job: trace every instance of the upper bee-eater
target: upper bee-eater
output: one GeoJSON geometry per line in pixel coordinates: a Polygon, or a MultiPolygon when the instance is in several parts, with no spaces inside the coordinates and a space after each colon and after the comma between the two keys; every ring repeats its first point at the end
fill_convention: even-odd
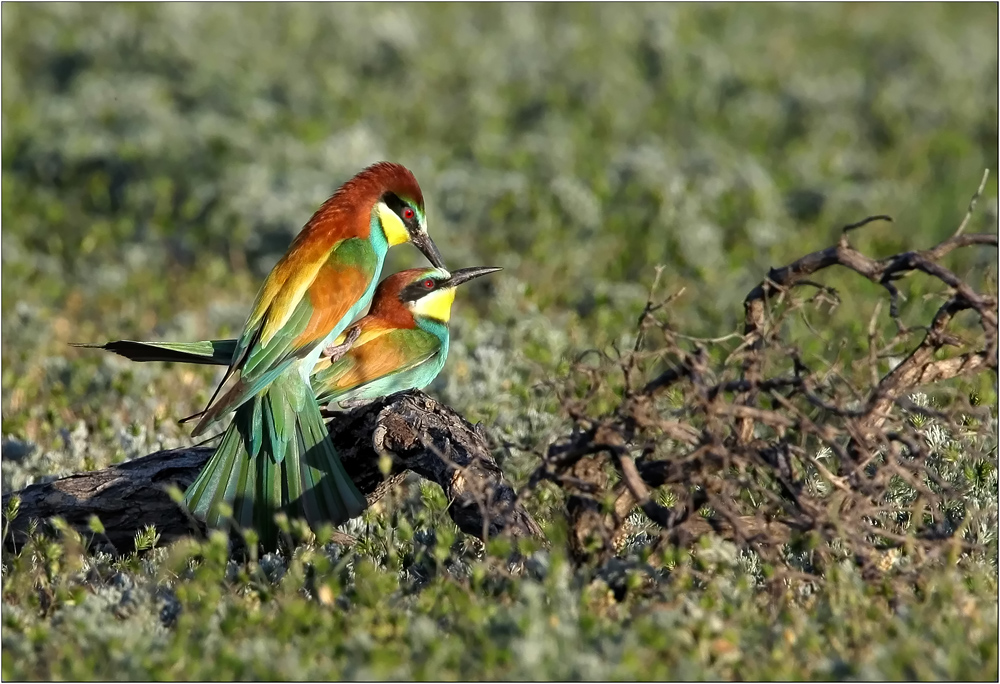
{"type": "MultiPolygon", "coordinates": [[[[444,365],[449,349],[449,323],[456,286],[473,279],[502,269],[494,267],[478,267],[458,270],[450,274],[442,269],[411,269],[389,276],[377,286],[368,315],[353,324],[335,343],[342,343],[349,336],[355,336],[353,344],[339,359],[321,357],[310,374],[313,391],[320,405],[336,402],[372,399],[406,389],[422,389],[436,377],[444,365]]],[[[236,347],[237,340],[216,340],[192,343],[158,343],[119,341],[97,346],[136,361],[169,361],[226,365],[236,347]]]]}
{"type": "Polygon", "coordinates": [[[273,514],[285,508],[315,524],[326,520],[337,524],[359,514],[367,503],[347,475],[330,440],[310,385],[310,374],[324,351],[333,353],[334,342],[370,301],[389,247],[412,241],[436,267],[444,267],[440,254],[427,232],[421,191],[415,177],[403,166],[382,161],[365,169],[344,184],[319,208],[266,278],[236,344],[223,379],[191,434],[197,436],[232,412],[236,413],[216,451],[183,499],[194,515],[215,528],[225,522],[217,504],[228,503],[236,525],[256,528],[262,542],[271,546],[277,540],[273,514]]]}

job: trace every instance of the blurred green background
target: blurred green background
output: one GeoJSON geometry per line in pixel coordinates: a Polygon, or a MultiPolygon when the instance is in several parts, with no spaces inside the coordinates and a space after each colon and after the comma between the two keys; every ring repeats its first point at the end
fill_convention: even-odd
{"type": "MultiPolygon", "coordinates": [[[[173,420],[201,408],[219,375],[211,369],[142,365],[67,347],[68,342],[116,339],[203,339],[237,334],[263,277],[317,206],[359,168],[383,158],[412,168],[425,191],[430,229],[450,266],[499,265],[506,271],[462,290],[456,303],[453,356],[431,391],[503,438],[541,444],[560,430],[551,398],[532,388],[564,368],[568,355],[628,337],[659,264],[665,293],[687,288],[671,310],[675,325],[693,335],[721,336],[738,329],[745,293],[773,267],[835,242],[841,225],[886,212],[895,220],[854,234],[854,243],[875,256],[932,245],[954,231],[985,168],[997,170],[997,4],[713,4],[19,4],[2,5],[2,339],[3,490],[190,442],[173,420]]],[[[865,347],[865,329],[880,290],[833,271],[822,279],[841,290],[845,305],[826,319],[821,344],[865,347]]],[[[996,273],[995,249],[953,253],[946,264],[978,286],[996,273]]],[[[941,288],[916,276],[906,281],[905,320],[922,323],[931,308],[921,295],[941,288]]],[[[997,184],[994,172],[969,231],[996,231],[997,184]]],[[[385,273],[424,262],[416,250],[405,246],[392,252],[385,273]]]]}
{"type": "MultiPolygon", "coordinates": [[[[431,229],[451,265],[504,265],[505,272],[462,292],[456,315],[460,321],[487,318],[501,354],[535,353],[544,367],[557,358],[509,331],[521,321],[528,335],[562,334],[573,347],[604,346],[632,325],[660,263],[666,293],[688,288],[674,309],[678,326],[695,335],[721,335],[737,329],[743,296],[771,267],[833,242],[840,226],[873,213],[890,213],[897,221],[858,233],[855,242],[875,255],[931,245],[954,230],[985,167],[997,168],[997,48],[994,4],[766,6],[454,4],[215,5],[179,3],[158,5],[10,4],[3,7],[3,432],[46,442],[55,424],[73,418],[89,401],[110,408],[84,368],[113,361],[66,348],[66,342],[114,337],[196,339],[237,333],[260,281],[316,207],[342,182],[373,160],[394,159],[413,168],[426,194],[431,229]]],[[[872,306],[878,289],[834,274],[826,281],[843,287],[848,315],[834,322],[832,338],[859,332],[857,307],[872,306]]],[[[978,273],[996,259],[988,249],[958,253],[948,263],[961,274],[978,273]]],[[[996,174],[992,175],[982,207],[969,230],[996,229],[996,174]]],[[[393,251],[386,272],[422,262],[414,249],[393,251]]],[[[182,398],[212,383],[209,371],[196,371],[182,398]]],[[[181,415],[205,399],[199,395],[160,416],[181,415]]]]}

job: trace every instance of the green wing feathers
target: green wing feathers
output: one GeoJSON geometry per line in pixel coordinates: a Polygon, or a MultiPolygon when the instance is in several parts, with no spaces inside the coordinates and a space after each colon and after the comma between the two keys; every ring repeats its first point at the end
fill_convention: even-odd
{"type": "Polygon", "coordinates": [[[335,248],[324,253],[319,263],[302,264],[289,271],[289,264],[297,263],[292,252],[276,267],[263,287],[257,303],[237,344],[232,361],[223,384],[239,370],[239,386],[219,396],[217,390],[192,434],[197,435],[263,390],[293,364],[307,356],[330,337],[340,333],[367,302],[363,300],[370,292],[379,262],[370,241],[352,238],[340,241],[335,248]]]}
{"type": "Polygon", "coordinates": [[[425,363],[441,351],[442,343],[440,338],[418,328],[389,330],[368,341],[357,344],[338,360],[332,363],[322,361],[315,367],[311,376],[311,382],[315,396],[321,406],[331,401],[355,398],[371,398],[415,386],[409,381],[397,380],[404,374],[425,363]]]}
{"type": "Polygon", "coordinates": [[[236,363],[244,376],[255,377],[282,365],[285,360],[302,357],[338,328],[344,329],[353,317],[351,310],[363,297],[376,275],[378,260],[370,241],[354,238],[339,241],[315,264],[299,264],[290,253],[288,263],[295,263],[294,270],[269,294],[270,281],[262,290],[262,298],[238,342],[236,363]]]}

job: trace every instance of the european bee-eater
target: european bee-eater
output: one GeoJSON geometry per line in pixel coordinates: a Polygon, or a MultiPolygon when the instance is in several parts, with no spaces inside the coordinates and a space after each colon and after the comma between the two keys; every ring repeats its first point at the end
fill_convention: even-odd
{"type": "Polygon", "coordinates": [[[312,384],[319,405],[343,401],[369,400],[410,388],[421,389],[429,384],[443,368],[449,349],[449,320],[457,286],[472,279],[501,270],[496,267],[476,267],[457,270],[450,274],[444,269],[411,269],[394,274],[380,283],[369,314],[355,324],[357,338],[348,352],[338,359],[322,359],[313,370],[312,384]]]}
{"type": "MultiPolygon", "coordinates": [[[[320,406],[333,402],[371,399],[407,389],[422,389],[438,375],[444,364],[449,350],[449,323],[455,288],[465,282],[502,269],[495,267],[478,267],[458,270],[450,274],[442,269],[411,269],[389,276],[377,286],[368,315],[356,322],[334,342],[341,343],[352,331],[357,330],[355,342],[340,359],[321,358],[314,367],[311,377],[313,391],[320,406]]],[[[166,361],[226,365],[236,347],[237,340],[217,340],[191,343],[160,343],[117,341],[95,346],[111,351],[135,361],[166,361]]]]}
{"type": "Polygon", "coordinates": [[[280,509],[304,516],[311,525],[328,520],[336,524],[358,515],[367,504],[343,469],[326,430],[309,382],[312,371],[321,355],[370,302],[389,247],[412,241],[436,267],[443,267],[441,255],[427,233],[421,189],[412,174],[402,165],[382,162],[366,168],[344,184],[316,212],[266,278],[236,344],[223,379],[191,434],[196,437],[233,411],[235,415],[214,455],[186,492],[184,501],[195,516],[215,528],[225,523],[217,504],[229,504],[235,524],[256,529],[263,543],[273,545],[277,538],[272,515],[280,509]]]}

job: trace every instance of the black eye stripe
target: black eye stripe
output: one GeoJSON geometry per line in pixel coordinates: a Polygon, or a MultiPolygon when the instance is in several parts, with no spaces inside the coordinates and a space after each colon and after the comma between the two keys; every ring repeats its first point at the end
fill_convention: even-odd
{"type": "Polygon", "coordinates": [[[405,204],[395,193],[389,192],[383,195],[382,201],[394,212],[398,214],[400,213],[405,204]]]}
{"type": "Polygon", "coordinates": [[[440,283],[431,278],[422,278],[416,282],[412,283],[401,290],[400,295],[400,300],[404,302],[415,301],[436,290],[440,283]],[[425,283],[429,280],[432,284],[430,288],[425,287],[425,283]]]}
{"type": "Polygon", "coordinates": [[[388,192],[383,195],[382,200],[399,218],[407,228],[409,232],[413,233],[419,229],[416,212],[410,205],[405,202],[394,193],[388,192]],[[413,215],[409,218],[405,217],[404,212],[407,208],[411,209],[413,215]]]}

